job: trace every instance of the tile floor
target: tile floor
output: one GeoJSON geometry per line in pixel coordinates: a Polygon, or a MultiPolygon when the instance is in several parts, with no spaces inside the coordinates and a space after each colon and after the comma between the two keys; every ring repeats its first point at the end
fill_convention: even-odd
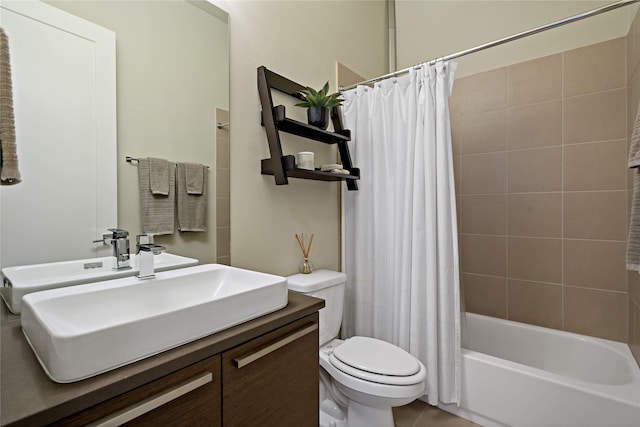
{"type": "Polygon", "coordinates": [[[431,406],[419,400],[417,400],[409,404],[401,407],[393,408],[394,418],[396,427],[480,427],[480,425],[455,416],[447,412],[431,406]]]}

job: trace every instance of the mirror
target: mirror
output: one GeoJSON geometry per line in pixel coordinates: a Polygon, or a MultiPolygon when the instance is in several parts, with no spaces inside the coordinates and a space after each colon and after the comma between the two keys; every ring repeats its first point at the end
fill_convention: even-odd
{"type": "MultiPolygon", "coordinates": [[[[192,162],[206,164],[209,168],[208,180],[207,231],[203,233],[179,233],[176,227],[172,235],[156,236],[156,242],[166,247],[168,252],[199,259],[201,263],[217,262],[216,228],[216,196],[225,196],[228,208],[228,191],[217,189],[216,166],[222,166],[228,172],[228,159],[217,159],[217,151],[223,151],[228,157],[228,126],[218,129],[217,122],[228,123],[229,91],[229,42],[228,17],[225,12],[207,1],[119,1],[99,0],[85,1],[49,0],[44,3],[115,32],[116,42],[117,174],[117,226],[129,230],[135,247],[135,234],[141,234],[137,163],[126,163],[126,156],[163,158],[173,162],[192,162]],[[226,150],[217,150],[218,139],[227,144],[226,150]]],[[[46,221],[42,206],[35,203],[32,211],[22,213],[33,221],[46,221]]],[[[25,243],[2,240],[4,247],[19,246],[25,243]]],[[[63,167],[74,168],[76,163],[72,157],[63,167]]],[[[63,254],[52,254],[54,260],[69,259],[63,254]]],[[[70,203],[63,208],[72,210],[76,207],[70,203]]],[[[41,240],[51,240],[52,236],[42,235],[41,240]]],[[[85,245],[93,250],[94,245],[88,240],[85,245]]],[[[55,230],[57,224],[49,224],[48,229],[55,230]]],[[[23,182],[31,178],[23,175],[23,182]]],[[[78,171],[77,176],[82,179],[82,173],[78,171]]]]}

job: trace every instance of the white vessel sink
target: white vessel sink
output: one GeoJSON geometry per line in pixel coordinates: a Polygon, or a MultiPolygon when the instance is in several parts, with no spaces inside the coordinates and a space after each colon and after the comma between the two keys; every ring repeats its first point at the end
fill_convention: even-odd
{"type": "Polygon", "coordinates": [[[156,279],[142,280],[132,277],[102,282],[55,289],[25,295],[22,305],[22,329],[45,371],[53,381],[64,383],[78,381],[158,353],[285,307],[288,301],[287,278],[215,264],[208,264],[155,274],[156,279]]]}
{"type": "MultiPolygon", "coordinates": [[[[55,288],[114,279],[136,275],[139,269],[138,265],[139,255],[131,257],[131,269],[113,270],[113,257],[106,257],[20,266],[6,267],[1,270],[3,283],[0,293],[10,310],[17,315],[21,312],[21,301],[23,296],[29,293],[55,288]]],[[[162,253],[154,256],[154,267],[157,272],[198,265],[199,260],[167,253],[162,253]]]]}

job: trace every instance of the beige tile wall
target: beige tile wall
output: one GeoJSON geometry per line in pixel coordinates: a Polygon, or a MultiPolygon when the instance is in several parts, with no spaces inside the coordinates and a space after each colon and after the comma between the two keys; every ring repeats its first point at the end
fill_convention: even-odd
{"type": "Polygon", "coordinates": [[[217,129],[216,134],[216,240],[217,238],[216,247],[217,258],[216,262],[220,264],[231,265],[230,252],[230,156],[229,119],[229,111],[217,108],[216,111],[216,123],[228,124],[217,129]]]}
{"type": "MultiPolygon", "coordinates": [[[[636,114],[640,99],[640,11],[636,16],[632,24],[626,40],[627,48],[626,54],[627,60],[627,97],[628,101],[627,114],[627,131],[628,141],[630,141],[632,127],[635,121],[636,114]]],[[[629,328],[628,329],[628,340],[631,350],[640,365],[640,275],[634,272],[628,272],[628,312],[627,310],[629,328]]],[[[630,207],[633,186],[632,179],[632,173],[628,173],[627,186],[628,186],[627,203],[630,207]]]]}
{"type": "MultiPolygon", "coordinates": [[[[627,44],[630,37],[617,39],[456,80],[451,100],[452,123],[458,197],[462,279],[466,310],[532,324],[625,342],[638,336],[640,281],[637,274],[630,280],[625,268],[624,257],[628,226],[627,119],[627,44]]],[[[640,96],[640,80],[638,76],[636,85],[640,96]]]]}

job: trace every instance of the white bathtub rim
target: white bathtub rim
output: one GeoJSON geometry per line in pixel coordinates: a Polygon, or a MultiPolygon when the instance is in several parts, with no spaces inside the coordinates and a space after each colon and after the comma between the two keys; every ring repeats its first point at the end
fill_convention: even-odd
{"type": "Polygon", "coordinates": [[[472,337],[471,343],[478,346],[477,350],[462,348],[462,406],[450,405],[439,405],[442,409],[487,427],[503,427],[511,425],[552,425],[581,427],[587,425],[636,425],[640,415],[640,370],[629,348],[622,343],[479,315],[477,321],[470,312],[469,321],[472,337]],[[572,362],[578,360],[576,369],[566,369],[572,362]],[[535,352],[548,346],[550,350],[540,352],[538,358],[535,352]],[[529,329],[533,329],[536,333],[528,339],[529,329]],[[564,358],[554,366],[555,357],[564,358]],[[549,340],[545,338],[548,334],[556,335],[549,340]],[[519,344],[518,340],[523,337],[527,340],[519,344]],[[579,359],[584,352],[586,359],[579,359]],[[601,372],[595,376],[589,373],[601,372]],[[589,353],[590,348],[596,351],[589,353]]]}
{"type": "Polygon", "coordinates": [[[467,312],[466,314],[471,322],[475,319],[486,322],[497,327],[505,327],[518,328],[537,333],[551,334],[555,336],[588,343],[615,353],[623,359],[629,371],[630,381],[620,384],[606,384],[589,381],[572,376],[562,374],[492,355],[473,350],[462,348],[462,356],[471,357],[477,360],[481,360],[494,366],[500,366],[511,371],[524,372],[538,378],[545,378],[554,383],[563,385],[603,397],[611,398],[620,402],[640,407],[640,369],[628,346],[620,342],[563,331],[534,325],[467,312]]]}
{"type": "Polygon", "coordinates": [[[622,342],[610,340],[593,336],[588,336],[581,334],[568,331],[564,331],[537,325],[534,325],[511,320],[478,314],[469,312],[465,312],[464,315],[484,320],[489,322],[513,324],[517,327],[538,332],[540,330],[556,336],[569,337],[584,342],[592,342],[596,343],[601,347],[607,347],[614,351],[628,360],[631,358],[631,360],[636,367],[638,366],[634,359],[628,347],[628,345],[622,342]]]}
{"type": "Polygon", "coordinates": [[[606,385],[583,381],[537,368],[467,349],[462,348],[462,358],[467,357],[513,372],[524,373],[533,377],[551,382],[558,385],[567,387],[601,397],[614,400],[620,403],[633,405],[640,408],[640,381],[636,380],[630,383],[622,385],[606,385]]]}
{"type": "MultiPolygon", "coordinates": [[[[615,354],[624,360],[625,366],[625,373],[630,376],[629,381],[618,383],[605,383],[596,381],[582,380],[575,376],[568,375],[561,373],[555,373],[564,378],[572,378],[580,382],[588,384],[608,385],[617,387],[625,384],[640,383],[640,368],[629,348],[625,343],[605,339],[601,338],[588,336],[566,331],[562,331],[541,326],[533,325],[505,319],[498,318],[472,313],[464,313],[471,318],[475,318],[482,322],[487,322],[491,324],[496,324],[500,327],[509,327],[518,328],[533,332],[535,334],[548,334],[562,339],[566,338],[588,344],[615,354]]],[[[514,363],[520,364],[534,368],[534,366],[509,359],[504,359],[498,356],[493,356],[500,360],[510,360],[514,363]]],[[[543,368],[535,368],[544,372],[554,372],[548,371],[543,368]]],[[[487,354],[481,351],[469,349],[469,350],[478,352],[481,354],[487,354]]],[[[464,349],[465,344],[464,339],[462,344],[464,349]]]]}
{"type": "MultiPolygon", "coordinates": [[[[568,331],[564,331],[537,325],[534,325],[506,319],[499,318],[468,312],[464,313],[464,315],[494,323],[502,323],[513,324],[517,327],[529,330],[536,331],[542,330],[547,333],[557,336],[568,337],[584,342],[592,342],[596,343],[600,346],[610,348],[625,358],[633,357],[628,347],[628,345],[622,342],[610,340],[593,336],[588,336],[581,334],[568,331]]],[[[633,361],[636,366],[638,365],[633,361]]]]}

